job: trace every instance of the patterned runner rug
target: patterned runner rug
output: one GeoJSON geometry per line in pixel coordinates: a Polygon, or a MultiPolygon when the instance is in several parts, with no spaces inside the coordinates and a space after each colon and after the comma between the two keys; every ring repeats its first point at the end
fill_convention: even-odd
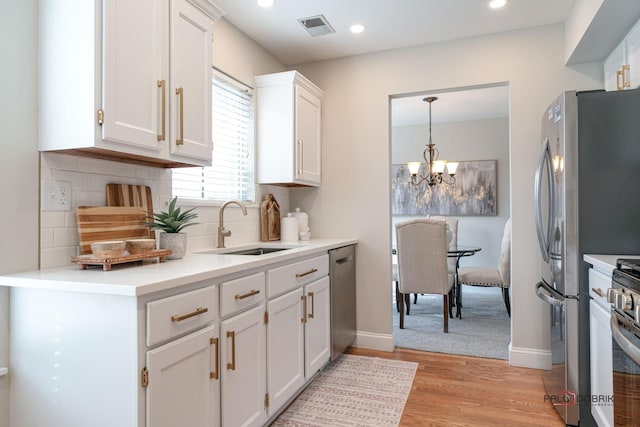
{"type": "Polygon", "coordinates": [[[398,426],[413,380],[418,364],[414,362],[410,362],[351,355],[342,355],[329,365],[318,376],[271,426],[370,426],[380,427],[389,426],[394,427],[398,426]]]}

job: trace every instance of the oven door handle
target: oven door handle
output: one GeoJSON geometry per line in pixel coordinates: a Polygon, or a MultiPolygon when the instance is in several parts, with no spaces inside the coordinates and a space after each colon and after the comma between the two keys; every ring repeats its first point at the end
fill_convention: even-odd
{"type": "Polygon", "coordinates": [[[612,312],[611,319],[611,327],[612,337],[621,348],[625,354],[629,357],[638,365],[640,365],[640,349],[633,344],[622,332],[618,318],[612,312]]]}

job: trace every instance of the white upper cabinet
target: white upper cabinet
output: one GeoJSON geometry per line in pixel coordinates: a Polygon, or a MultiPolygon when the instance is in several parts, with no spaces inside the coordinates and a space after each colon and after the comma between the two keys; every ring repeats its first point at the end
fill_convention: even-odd
{"type": "Polygon", "coordinates": [[[258,172],[258,184],[277,184],[295,186],[319,186],[321,182],[321,105],[324,92],[295,70],[255,77],[256,87],[256,97],[258,172]]]}
{"type": "Polygon", "coordinates": [[[210,0],[139,0],[131,1],[41,0],[40,5],[40,150],[45,151],[65,151],[129,161],[139,161],[158,166],[209,165],[211,161],[211,49],[213,23],[223,14],[210,0]]]}
{"type": "Polygon", "coordinates": [[[607,58],[604,62],[604,81],[605,90],[610,91],[632,89],[640,87],[640,21],[635,25],[622,41],[607,58]]]}

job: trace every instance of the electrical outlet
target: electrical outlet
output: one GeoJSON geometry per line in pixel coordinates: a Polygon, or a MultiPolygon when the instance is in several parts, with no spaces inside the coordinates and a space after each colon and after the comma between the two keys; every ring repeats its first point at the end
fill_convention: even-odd
{"type": "Polygon", "coordinates": [[[71,183],[63,181],[45,181],[42,186],[41,205],[43,211],[67,211],[71,210],[71,183]]]}

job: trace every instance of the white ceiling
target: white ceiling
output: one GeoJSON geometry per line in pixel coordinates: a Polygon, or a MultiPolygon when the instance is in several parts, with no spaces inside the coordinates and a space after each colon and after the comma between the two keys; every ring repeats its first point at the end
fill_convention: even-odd
{"type": "Polygon", "coordinates": [[[488,7],[489,0],[275,0],[275,5],[267,10],[259,7],[256,0],[214,0],[226,13],[225,18],[288,66],[307,62],[429,43],[470,37],[565,22],[575,0],[510,0],[506,7],[495,11],[488,7]],[[334,29],[335,33],[312,38],[297,20],[323,14],[334,29]],[[355,35],[350,33],[349,28],[354,23],[364,24],[366,32],[355,35]]]}
{"type": "MultiPolygon", "coordinates": [[[[489,0],[275,0],[275,5],[269,9],[259,7],[256,0],[214,0],[226,13],[223,17],[288,66],[303,63],[448,40],[458,39],[564,22],[569,14],[575,0],[510,0],[504,9],[493,10],[488,7],[489,0]],[[335,29],[335,33],[312,38],[297,20],[322,14],[335,29]],[[350,34],[349,27],[355,23],[363,24],[366,28],[362,34],[350,34]]],[[[392,126],[426,124],[428,120],[428,104],[421,99],[432,94],[440,98],[431,106],[433,123],[508,117],[508,86],[435,94],[427,93],[407,98],[400,98],[392,100],[392,126]]]]}

